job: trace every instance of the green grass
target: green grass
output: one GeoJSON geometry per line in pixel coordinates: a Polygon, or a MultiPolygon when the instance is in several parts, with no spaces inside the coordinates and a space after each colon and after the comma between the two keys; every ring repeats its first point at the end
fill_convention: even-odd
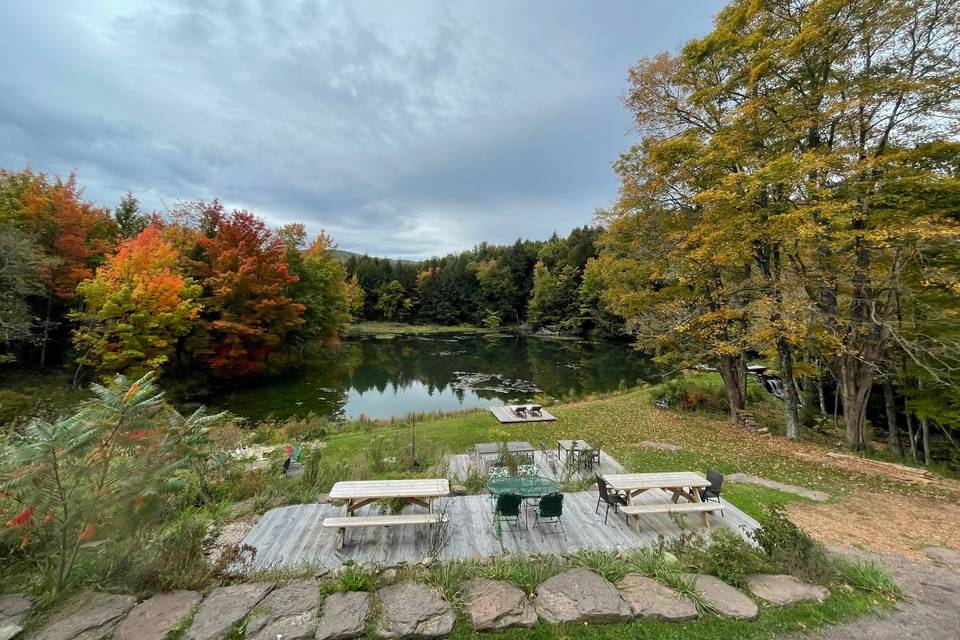
{"type": "Polygon", "coordinates": [[[901,594],[900,590],[890,572],[876,561],[867,559],[857,559],[853,560],[845,560],[840,563],[840,572],[843,577],[851,586],[863,591],[892,598],[898,598],[901,594]]]}
{"type": "Polygon", "coordinates": [[[369,321],[352,325],[347,329],[347,334],[353,336],[361,336],[370,335],[379,336],[412,335],[422,335],[448,333],[467,334],[483,334],[496,333],[509,330],[504,328],[494,329],[465,324],[455,325],[437,325],[431,324],[419,325],[402,323],[369,321]]]}

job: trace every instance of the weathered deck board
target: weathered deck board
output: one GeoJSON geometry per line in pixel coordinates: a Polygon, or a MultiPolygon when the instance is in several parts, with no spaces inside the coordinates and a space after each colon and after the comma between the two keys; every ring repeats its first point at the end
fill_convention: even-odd
{"type": "Polygon", "coordinates": [[[541,410],[539,415],[530,415],[526,417],[522,417],[518,416],[512,411],[510,406],[492,406],[488,408],[501,424],[530,423],[550,421],[556,421],[556,417],[545,410],[541,410]]]}
{"type": "MultiPolygon", "coordinates": [[[[503,524],[501,539],[496,534],[489,496],[481,495],[443,498],[435,501],[435,511],[446,514],[449,520],[450,539],[439,555],[441,561],[503,555],[507,553],[530,554],[564,553],[586,549],[613,550],[635,548],[655,543],[660,535],[670,539],[691,531],[704,531],[697,516],[644,515],[640,519],[641,530],[637,534],[625,521],[622,515],[611,513],[607,524],[603,525],[603,508],[596,514],[597,493],[592,491],[565,494],[563,521],[567,536],[547,532],[543,535],[534,528],[532,512],[522,532],[503,524]]],[[[257,549],[251,569],[316,565],[333,568],[349,560],[387,565],[418,562],[428,553],[428,528],[415,526],[381,527],[349,530],[343,550],[337,551],[337,530],[319,526],[325,516],[344,516],[344,507],[327,504],[307,504],[277,508],[266,513],[242,542],[257,549]]],[[[709,515],[710,526],[723,526],[743,536],[758,526],[754,520],[724,500],[724,517],[709,515]]],[[[636,504],[668,501],[671,494],[653,489],[637,497],[636,504]]],[[[358,514],[373,515],[386,513],[381,505],[373,504],[358,510],[358,514]]],[[[406,506],[403,512],[416,513],[423,511],[420,507],[406,506]]]]}

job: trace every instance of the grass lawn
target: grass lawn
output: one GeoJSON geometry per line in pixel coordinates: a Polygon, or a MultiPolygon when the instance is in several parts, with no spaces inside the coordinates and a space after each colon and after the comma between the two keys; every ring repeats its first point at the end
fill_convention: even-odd
{"type": "MultiPolygon", "coordinates": [[[[822,447],[807,443],[791,443],[782,439],[759,436],[730,424],[718,416],[655,409],[647,391],[640,389],[623,394],[550,407],[558,422],[500,425],[488,411],[477,411],[416,422],[415,436],[420,446],[453,453],[462,453],[478,441],[527,440],[537,447],[540,441],[553,448],[557,439],[582,438],[602,448],[633,472],[692,470],[703,472],[710,466],[727,474],[736,472],[753,474],[773,480],[819,490],[838,498],[857,490],[882,488],[899,492],[924,491],[929,489],[910,487],[876,476],[859,474],[825,466],[796,456],[794,452],[825,451],[822,447]],[[645,440],[680,445],[681,451],[666,451],[641,445],[645,440]]],[[[411,427],[394,425],[374,426],[329,435],[323,455],[329,459],[352,460],[365,454],[373,438],[377,436],[409,441],[411,427]]],[[[724,487],[725,497],[751,515],[756,515],[765,503],[807,501],[795,495],[752,485],[729,483],[724,487]]]]}

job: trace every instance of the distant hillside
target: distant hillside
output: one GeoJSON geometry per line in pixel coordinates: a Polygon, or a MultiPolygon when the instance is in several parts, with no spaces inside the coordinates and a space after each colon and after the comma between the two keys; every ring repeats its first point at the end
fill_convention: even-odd
{"type": "MultiPolygon", "coordinates": [[[[339,249],[333,249],[332,251],[342,262],[346,262],[351,257],[356,257],[358,258],[363,257],[363,254],[339,249]]],[[[405,259],[399,259],[400,264],[418,264],[420,261],[409,260],[405,259]]],[[[394,262],[398,261],[397,258],[387,258],[394,262]]],[[[371,256],[374,257],[386,257],[384,256],[371,256]]]]}

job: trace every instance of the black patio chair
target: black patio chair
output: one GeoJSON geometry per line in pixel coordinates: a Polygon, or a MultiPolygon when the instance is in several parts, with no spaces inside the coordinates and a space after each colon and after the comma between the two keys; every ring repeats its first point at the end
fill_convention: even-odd
{"type": "MultiPolygon", "coordinates": [[[[710,486],[699,489],[701,502],[712,499],[720,503],[720,497],[724,475],[712,468],[707,470],[706,479],[710,482],[710,486]]],[[[721,510],[721,517],[723,513],[721,510]]]]}
{"type": "Polygon", "coordinates": [[[543,531],[540,529],[541,523],[550,524],[558,526],[566,541],[565,530],[562,523],[563,500],[564,496],[560,493],[552,493],[541,497],[534,513],[534,525],[540,532],[543,538],[543,531]]]}
{"type": "Polygon", "coordinates": [[[601,449],[598,447],[594,449],[583,450],[580,452],[579,461],[585,469],[592,469],[600,466],[600,459],[601,449]]]}
{"type": "Polygon", "coordinates": [[[495,518],[499,518],[501,521],[512,522],[516,524],[521,536],[522,536],[521,515],[521,510],[522,500],[521,496],[514,494],[502,494],[497,497],[495,508],[495,518]]]}
{"type": "Polygon", "coordinates": [[[606,508],[604,522],[606,525],[609,510],[612,506],[616,514],[620,505],[626,505],[627,501],[625,497],[619,493],[610,490],[608,484],[599,474],[595,474],[598,488],[598,501],[595,513],[598,514],[601,501],[606,503],[606,508]]]}

